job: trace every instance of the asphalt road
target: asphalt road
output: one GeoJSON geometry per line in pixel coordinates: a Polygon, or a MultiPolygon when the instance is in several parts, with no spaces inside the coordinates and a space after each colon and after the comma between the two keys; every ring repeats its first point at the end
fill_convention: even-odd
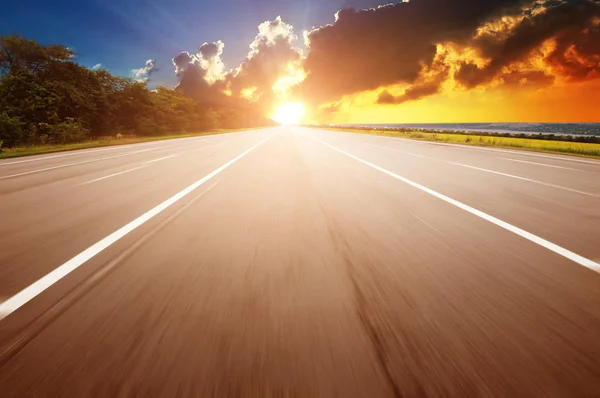
{"type": "Polygon", "coordinates": [[[289,127],[22,158],[0,162],[0,397],[492,397],[600,397],[600,161],[506,150],[442,145],[383,137],[289,127]]]}

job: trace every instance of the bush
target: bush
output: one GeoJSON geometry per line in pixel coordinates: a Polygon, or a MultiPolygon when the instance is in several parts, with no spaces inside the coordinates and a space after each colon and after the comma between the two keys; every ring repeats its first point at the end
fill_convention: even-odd
{"type": "MultiPolygon", "coordinates": [[[[89,130],[82,126],[80,122],[72,118],[66,118],[63,122],[53,125],[45,125],[47,133],[47,142],[53,144],[64,144],[84,141],[89,134],[89,130]]],[[[46,134],[40,134],[41,137],[46,134]]]]}
{"type": "Polygon", "coordinates": [[[164,125],[158,124],[153,120],[149,118],[140,118],[137,122],[135,128],[135,133],[141,136],[157,136],[164,135],[168,133],[168,129],[164,125]]]}
{"type": "Polygon", "coordinates": [[[13,117],[9,116],[6,112],[0,112],[0,141],[2,144],[0,147],[12,147],[19,144],[23,138],[23,132],[20,119],[17,117],[13,117]]]}

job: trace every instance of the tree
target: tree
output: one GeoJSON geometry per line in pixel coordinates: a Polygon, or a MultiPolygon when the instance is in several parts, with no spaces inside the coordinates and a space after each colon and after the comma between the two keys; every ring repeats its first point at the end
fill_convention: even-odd
{"type": "Polygon", "coordinates": [[[21,36],[10,35],[10,36],[0,36],[0,76],[3,76],[13,71],[20,69],[25,69],[35,74],[42,72],[49,63],[57,61],[67,61],[75,54],[63,45],[50,45],[44,46],[39,44],[33,40],[29,40],[21,36]]]}
{"type": "Polygon", "coordinates": [[[12,147],[21,142],[23,137],[22,136],[22,132],[21,123],[19,118],[10,116],[5,112],[0,112],[0,151],[2,147],[12,147]]]}
{"type": "Polygon", "coordinates": [[[19,36],[0,36],[0,139],[8,146],[77,142],[93,137],[127,133],[147,136],[212,130],[220,127],[235,128],[264,124],[265,119],[251,110],[231,101],[215,104],[201,103],[179,91],[161,87],[151,91],[145,83],[112,75],[106,70],[93,71],[73,61],[73,52],[62,45],[43,45],[19,36]]]}

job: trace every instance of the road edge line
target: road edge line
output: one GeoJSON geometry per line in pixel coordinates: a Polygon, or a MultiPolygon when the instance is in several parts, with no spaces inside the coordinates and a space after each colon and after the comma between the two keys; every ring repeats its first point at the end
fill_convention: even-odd
{"type": "Polygon", "coordinates": [[[551,242],[547,240],[506,222],[445,195],[424,186],[390,171],[380,166],[374,164],[349,153],[325,142],[317,139],[317,141],[326,146],[359,162],[422,191],[489,222],[530,241],[574,262],[596,272],[600,273],[600,264],[551,242]]]}
{"type": "Polygon", "coordinates": [[[196,189],[219,174],[266,142],[272,136],[269,136],[245,151],[171,197],[94,244],[50,272],[27,287],[0,304],[0,320],[5,318],[63,278],[128,234],[147,222],[196,189]]]}

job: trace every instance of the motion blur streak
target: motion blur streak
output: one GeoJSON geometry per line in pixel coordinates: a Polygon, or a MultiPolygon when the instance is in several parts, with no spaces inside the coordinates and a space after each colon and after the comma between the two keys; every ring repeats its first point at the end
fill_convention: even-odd
{"type": "MultiPolygon", "coordinates": [[[[251,152],[264,142],[263,140],[221,166],[168,199],[137,218],[100,241],[96,243],[63,264],[48,274],[38,280],[6,301],[0,303],[0,319],[8,315],[22,306],[74,270],[119,240],[171,206],[205,183],[213,178],[251,152]]],[[[109,177],[102,177],[89,182],[93,182],[108,178],[109,177]]],[[[113,174],[121,176],[124,172],[113,174]]]]}
{"type": "MultiPolygon", "coordinates": [[[[165,396],[438,397],[502,396],[569,397],[600,397],[600,275],[594,271],[600,258],[600,209],[597,198],[476,170],[487,169],[599,195],[600,162],[555,155],[542,158],[524,151],[493,151],[368,135],[284,126],[268,129],[152,143],[153,151],[106,159],[106,152],[81,154],[81,159],[90,162],[2,180],[0,187],[0,297],[17,297],[47,275],[62,273],[29,301],[20,299],[18,309],[0,321],[0,353],[26,335],[33,336],[0,365],[0,396],[7,397],[165,396]],[[184,195],[209,177],[216,186],[201,196],[184,195]],[[141,169],[88,185],[82,183],[143,165],[141,169]],[[76,297],[54,317],[47,316],[66,297],[76,297]],[[63,268],[75,258],[79,266],[67,275],[63,268]],[[33,334],[30,328],[41,319],[51,319],[33,334]],[[439,161],[461,163],[472,167],[450,167],[439,161]],[[137,217],[149,208],[155,212],[141,220],[137,217]],[[541,167],[535,161],[561,168],[541,167]],[[166,161],[147,163],[171,155],[166,161]]],[[[69,157],[0,166],[0,177],[70,163],[69,157]]],[[[114,156],[132,150],[113,148],[114,156]]]]}
{"type": "MultiPolygon", "coordinates": [[[[537,236],[512,225],[487,214],[463,203],[455,200],[451,198],[392,172],[337,148],[321,141],[320,142],[334,150],[370,167],[382,172],[398,180],[414,187],[448,203],[494,224],[548,249],[579,264],[589,268],[600,273],[600,264],[590,260],[537,236]]],[[[477,170],[490,171],[488,170],[470,166],[466,166],[477,170]]],[[[538,182],[530,179],[518,178],[525,181],[534,182],[538,182]]],[[[582,193],[581,191],[573,190],[568,190],[577,193],[582,193]]],[[[462,166],[466,165],[450,162],[450,163],[462,166]]],[[[558,187],[552,184],[543,184],[554,187],[558,187]]],[[[503,173],[498,173],[507,176],[516,177],[503,173]]],[[[591,196],[597,196],[592,194],[587,194],[591,196]]],[[[413,153],[406,152],[408,155],[413,153]]],[[[434,158],[428,158],[434,160],[434,158]]]]}

